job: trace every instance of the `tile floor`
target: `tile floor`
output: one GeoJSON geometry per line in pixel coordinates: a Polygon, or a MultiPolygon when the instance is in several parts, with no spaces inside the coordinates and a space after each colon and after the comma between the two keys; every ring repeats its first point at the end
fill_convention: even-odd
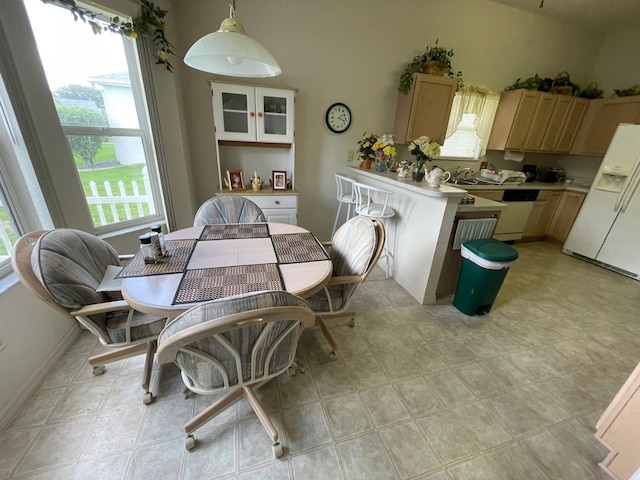
{"type": "Polygon", "coordinates": [[[467,317],[448,304],[421,306],[378,270],[358,291],[352,304],[359,312],[355,328],[335,322],[332,327],[341,349],[337,361],[327,360],[327,345],[317,329],[305,332],[299,350],[309,366],[305,374],[282,376],[259,390],[259,397],[279,430],[286,453],[280,461],[272,458],[270,441],[245,401],[238,403],[196,433],[198,448],[186,452],[182,424],[212,401],[212,397],[194,396],[186,401],[181,394],[182,384],[175,366],[154,367],[154,403],[144,407],[138,385],[142,365],[140,357],[109,365],[105,375],[93,378],[85,357],[101,347],[85,332],[55,366],[0,438],[0,478],[21,479],[299,479],[450,479],[605,479],[597,464],[607,452],[593,437],[594,424],[640,358],[640,290],[638,282],[559,253],[559,247],[539,242],[517,246],[521,258],[512,265],[491,313],[482,317],[467,317]]]}

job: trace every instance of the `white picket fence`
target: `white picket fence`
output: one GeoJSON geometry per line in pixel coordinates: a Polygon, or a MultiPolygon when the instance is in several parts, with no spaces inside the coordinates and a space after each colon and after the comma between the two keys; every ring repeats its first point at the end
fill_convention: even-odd
{"type": "MultiPolygon", "coordinates": [[[[89,184],[91,192],[91,196],[87,196],[87,204],[96,206],[100,222],[100,226],[110,223],[114,223],[144,216],[143,204],[147,206],[150,214],[155,214],[155,207],[151,197],[147,194],[141,195],[136,181],[131,181],[132,196],[126,193],[124,182],[120,180],[117,184],[118,194],[114,195],[110,182],[104,181],[104,187],[106,192],[106,196],[100,196],[95,182],[91,181],[89,184]],[[120,214],[115,204],[123,204],[126,218],[120,218],[120,214]],[[114,221],[108,223],[105,213],[105,209],[109,209],[114,221]],[[131,209],[131,204],[137,207],[137,215],[132,215],[131,209]]],[[[145,191],[150,192],[150,186],[145,180],[145,191]]]]}

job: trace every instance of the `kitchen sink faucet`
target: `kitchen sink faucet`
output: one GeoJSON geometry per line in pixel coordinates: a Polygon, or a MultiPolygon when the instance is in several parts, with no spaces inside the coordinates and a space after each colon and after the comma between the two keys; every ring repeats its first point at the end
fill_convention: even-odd
{"type": "Polygon", "coordinates": [[[451,175],[451,181],[453,184],[457,180],[459,175],[464,174],[463,179],[463,180],[467,180],[467,176],[470,174],[474,173],[473,169],[467,167],[459,171],[460,165],[458,165],[451,175]]]}

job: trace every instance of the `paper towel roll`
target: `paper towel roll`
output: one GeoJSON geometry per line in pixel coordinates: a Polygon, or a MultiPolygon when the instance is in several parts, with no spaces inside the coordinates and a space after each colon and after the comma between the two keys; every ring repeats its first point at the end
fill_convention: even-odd
{"type": "Polygon", "coordinates": [[[517,162],[522,162],[524,158],[524,152],[515,152],[510,150],[506,150],[504,153],[504,158],[505,160],[509,160],[517,162]]]}

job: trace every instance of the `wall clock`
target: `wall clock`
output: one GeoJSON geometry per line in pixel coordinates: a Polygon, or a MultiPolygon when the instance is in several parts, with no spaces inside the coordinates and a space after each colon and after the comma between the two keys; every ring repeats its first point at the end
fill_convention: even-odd
{"type": "Polygon", "coordinates": [[[327,109],[325,120],[328,128],[335,133],[343,133],[348,129],[351,123],[351,112],[348,106],[342,103],[335,103],[327,109]]]}

